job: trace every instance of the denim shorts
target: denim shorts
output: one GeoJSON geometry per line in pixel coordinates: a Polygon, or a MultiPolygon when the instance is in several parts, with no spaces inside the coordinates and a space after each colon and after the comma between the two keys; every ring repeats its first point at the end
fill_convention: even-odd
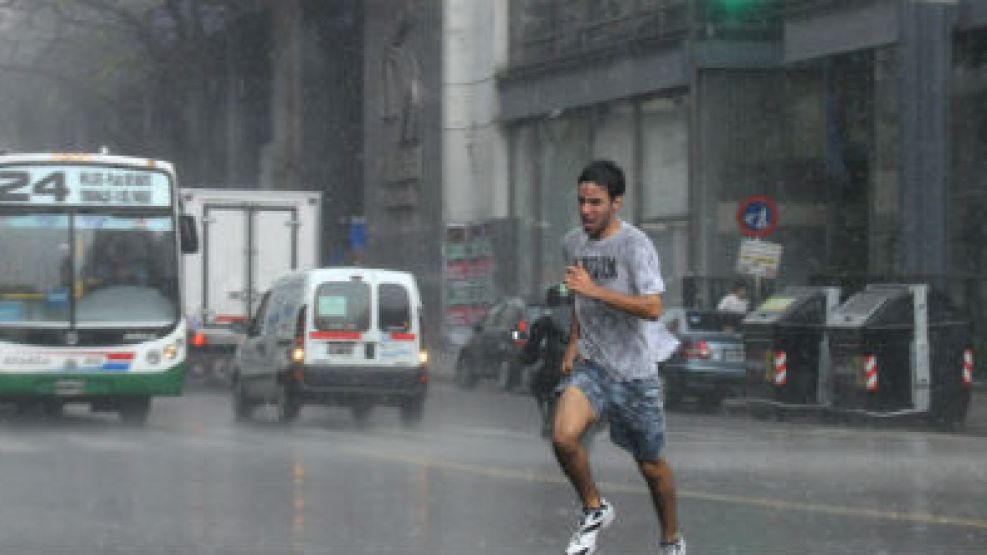
{"type": "Polygon", "coordinates": [[[614,443],[630,453],[638,461],[655,461],[662,457],[665,440],[665,422],[663,402],[662,379],[658,377],[628,380],[616,380],[603,369],[591,361],[577,360],[570,375],[563,379],[556,390],[559,394],[570,386],[576,387],[586,396],[598,418],[608,420],[611,438],[614,443]]]}

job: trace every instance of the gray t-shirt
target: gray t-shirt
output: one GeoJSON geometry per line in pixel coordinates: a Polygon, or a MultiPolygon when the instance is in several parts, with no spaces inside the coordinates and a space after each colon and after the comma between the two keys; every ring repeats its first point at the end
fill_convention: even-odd
{"type": "MultiPolygon", "coordinates": [[[[652,377],[657,374],[657,363],[666,360],[678,346],[678,342],[659,321],[646,320],[609,306],[604,303],[577,295],[575,308],[580,328],[579,350],[582,356],[600,365],[616,379],[622,380],[652,377]]],[[[640,229],[621,221],[621,228],[612,236],[598,240],[590,239],[582,228],[576,228],[565,235],[562,242],[566,264],[571,266],[578,260],[596,284],[621,293],[631,295],[661,294],[666,290],[661,276],[658,256],[650,239],[640,229]]]]}

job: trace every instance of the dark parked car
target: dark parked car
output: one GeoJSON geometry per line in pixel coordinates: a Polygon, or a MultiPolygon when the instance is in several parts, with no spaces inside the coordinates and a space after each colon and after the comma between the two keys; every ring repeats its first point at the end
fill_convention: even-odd
{"type": "Polygon", "coordinates": [[[666,308],[662,320],[668,329],[682,342],[676,353],[665,363],[666,405],[675,406],[687,398],[695,398],[702,406],[712,409],[719,407],[725,397],[742,394],[746,376],[743,338],[740,329],[744,314],[706,310],[675,308],[666,308]]]}
{"type": "Polygon", "coordinates": [[[520,354],[527,338],[528,326],[544,314],[546,308],[542,301],[527,301],[519,297],[511,297],[502,300],[492,306],[485,316],[474,328],[474,333],[460,351],[456,362],[455,375],[456,383],[462,388],[471,388],[481,379],[496,379],[502,390],[509,391],[521,384],[524,366],[520,359],[520,354]]]}

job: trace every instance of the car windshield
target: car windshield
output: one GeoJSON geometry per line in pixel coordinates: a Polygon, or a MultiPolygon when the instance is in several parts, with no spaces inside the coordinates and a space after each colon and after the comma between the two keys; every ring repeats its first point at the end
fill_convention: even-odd
{"type": "Polygon", "coordinates": [[[383,555],[626,554],[967,554],[987,548],[987,0],[0,0],[0,484],[0,554],[383,555]]]}

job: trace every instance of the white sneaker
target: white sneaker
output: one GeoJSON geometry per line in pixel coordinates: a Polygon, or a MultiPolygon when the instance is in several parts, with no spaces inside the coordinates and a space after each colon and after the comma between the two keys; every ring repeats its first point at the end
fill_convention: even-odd
{"type": "Polygon", "coordinates": [[[607,501],[601,498],[601,504],[598,509],[586,510],[580,520],[577,531],[573,535],[566,550],[566,555],[591,555],[596,552],[597,537],[600,530],[607,527],[613,522],[615,515],[614,507],[607,501]]]}
{"type": "Polygon", "coordinates": [[[683,536],[680,534],[678,538],[675,542],[667,544],[661,544],[659,552],[660,555],[686,555],[686,542],[683,536]]]}

